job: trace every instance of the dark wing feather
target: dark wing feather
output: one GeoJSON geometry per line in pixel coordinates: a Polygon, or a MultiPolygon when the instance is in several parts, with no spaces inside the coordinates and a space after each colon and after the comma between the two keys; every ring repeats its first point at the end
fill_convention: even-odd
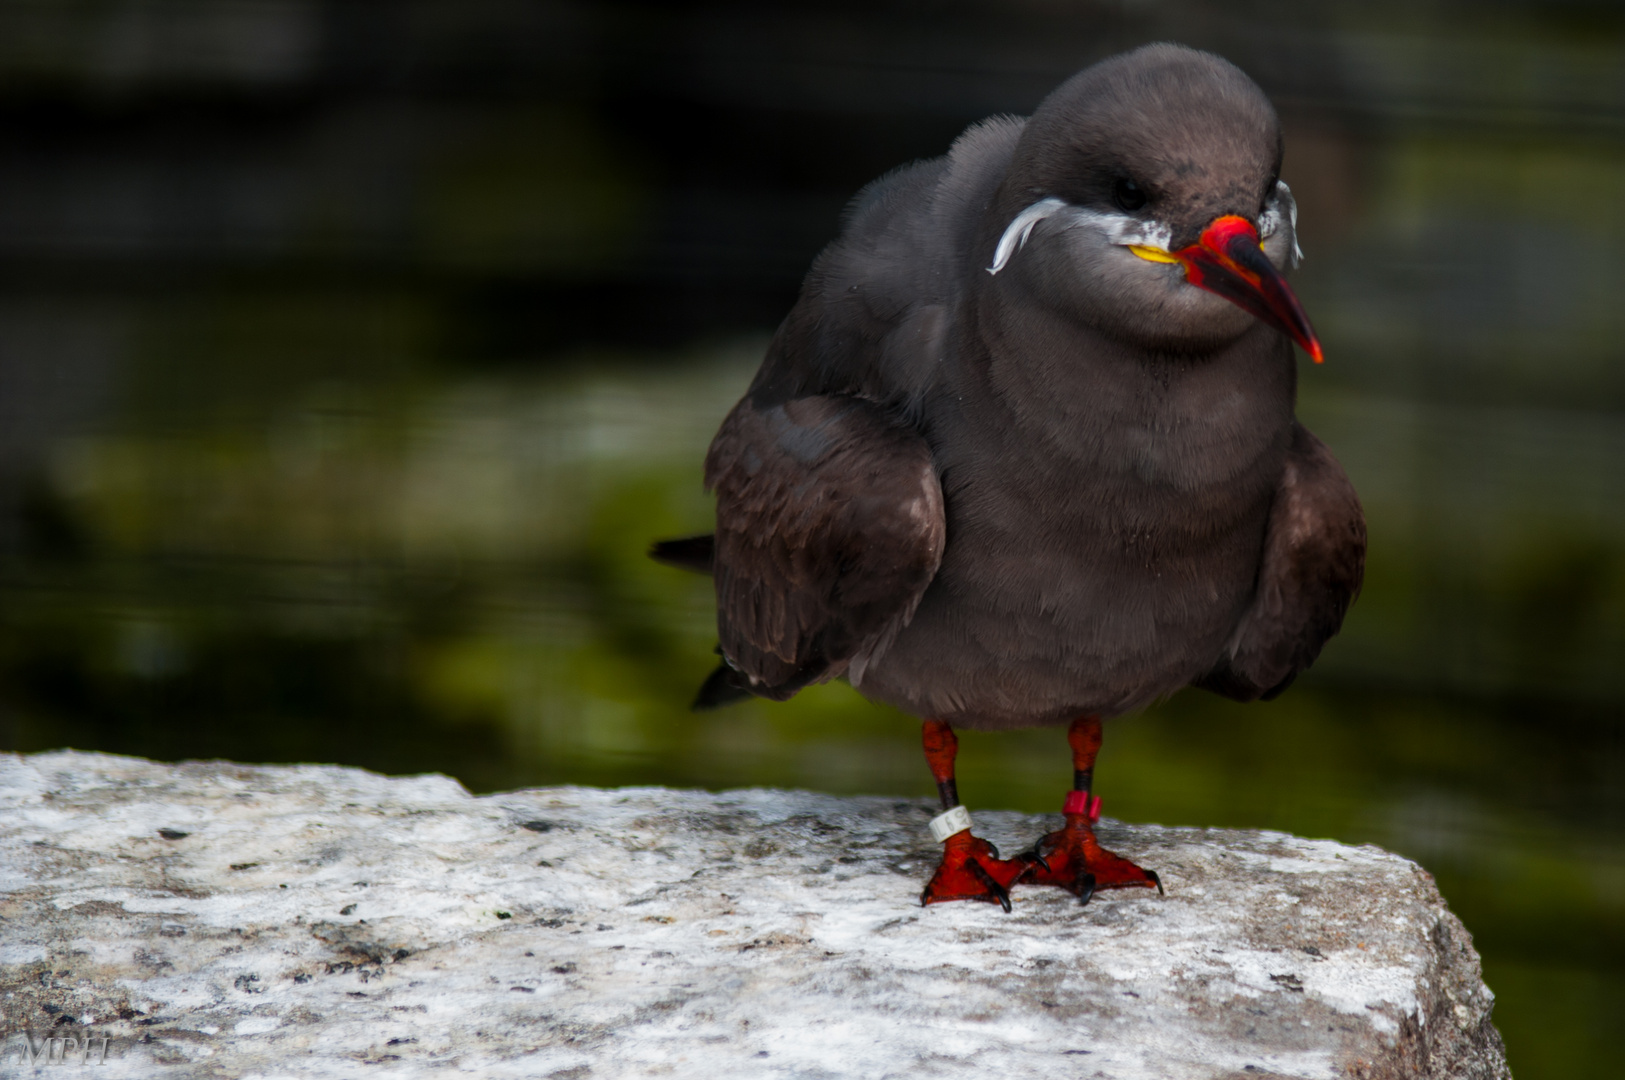
{"type": "Polygon", "coordinates": [[[920,435],[863,399],[823,394],[761,407],[746,397],[724,421],[706,460],[706,484],[718,496],[714,569],[721,648],[728,663],[748,679],[752,693],[782,701],[806,685],[849,673],[854,682],[907,622],[940,564],[945,532],[942,494],[929,449],[920,435]]]}
{"type": "Polygon", "coordinates": [[[1326,641],[1336,634],[1362,583],[1367,532],[1361,506],[1350,481],[1327,447],[1300,424],[1295,424],[1291,449],[1271,513],[1254,601],[1243,617],[1220,664],[1194,684],[1241,701],[1275,697],[1313,663],[1326,641]]]}

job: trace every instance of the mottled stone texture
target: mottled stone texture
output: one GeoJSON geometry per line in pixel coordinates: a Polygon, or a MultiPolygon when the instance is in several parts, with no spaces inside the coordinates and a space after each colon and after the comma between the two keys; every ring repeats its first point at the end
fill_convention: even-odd
{"type": "MultiPolygon", "coordinates": [[[[1106,843],[1162,874],[1169,893],[1118,892],[1083,905],[1056,889],[1021,889],[1013,915],[983,904],[917,905],[935,855],[923,802],[761,790],[726,793],[558,788],[474,798],[443,776],[392,779],[335,767],[168,766],[95,754],[0,757],[0,1021],[8,1035],[0,1075],[33,1074],[24,1056],[54,1050],[42,1040],[91,1034],[110,1040],[100,1076],[251,1077],[464,1074],[498,1077],[1090,1077],[1168,1079],[1191,1077],[1508,1077],[1475,951],[1422,869],[1382,851],[1274,834],[1101,824],[1106,843]]],[[[1042,818],[983,812],[981,830],[1010,850],[1054,825],[1042,818]]]]}

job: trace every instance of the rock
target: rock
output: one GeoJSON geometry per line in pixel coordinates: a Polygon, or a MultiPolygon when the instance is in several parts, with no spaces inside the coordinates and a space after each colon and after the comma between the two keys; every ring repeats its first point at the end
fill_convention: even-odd
{"type": "MultiPolygon", "coordinates": [[[[918,905],[937,850],[926,835],[927,803],[891,798],[839,798],[801,792],[543,789],[474,798],[446,777],[387,778],[348,768],[182,764],[68,752],[0,758],[0,1073],[64,1047],[78,1061],[84,1035],[107,1039],[101,1076],[350,1077],[365,1062],[391,1078],[459,1070],[490,1077],[1145,1077],[1508,1078],[1471,940],[1420,867],[1386,852],[1276,834],[1100,823],[1103,842],[1161,873],[1168,893],[1110,892],[1083,906],[1058,889],[1020,889],[1013,915],[984,904],[918,905]]],[[[1055,821],[1009,813],[978,813],[979,830],[1008,850],[1023,846],[1055,821]]]]}

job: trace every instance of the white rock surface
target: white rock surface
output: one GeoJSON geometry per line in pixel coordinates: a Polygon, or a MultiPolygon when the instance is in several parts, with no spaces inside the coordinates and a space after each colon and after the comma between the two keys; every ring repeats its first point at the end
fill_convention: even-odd
{"type": "MultiPolygon", "coordinates": [[[[483,1077],[1090,1077],[1171,1080],[1188,1077],[1508,1077],[1475,952],[1424,870],[1384,851],[1272,834],[1101,824],[1103,842],[1163,874],[1167,898],[1137,890],[1104,894],[1085,907],[1055,888],[1020,889],[1013,915],[986,904],[917,905],[937,852],[924,833],[932,808],[921,802],[763,790],[724,793],[556,788],[475,798],[443,776],[392,779],[338,767],[169,766],[97,754],[0,757],[0,1075],[27,1075],[47,1036],[108,1038],[103,1077],[332,1077],[472,1074],[483,1077]]],[[[979,830],[1011,851],[1058,820],[979,812],[979,830]]]]}

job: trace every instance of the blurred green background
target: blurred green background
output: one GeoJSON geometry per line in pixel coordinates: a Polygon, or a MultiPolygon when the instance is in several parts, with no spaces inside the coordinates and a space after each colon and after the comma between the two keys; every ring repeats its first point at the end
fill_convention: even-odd
{"type": "MultiPolygon", "coordinates": [[[[1166,37],[1221,51],[1258,78],[1282,110],[1307,259],[1297,281],[1330,360],[1303,373],[1302,416],[1339,454],[1366,500],[1372,546],[1366,591],[1317,667],[1278,702],[1241,707],[1193,691],[1109,727],[1097,785],[1112,816],[1174,824],[1254,826],[1384,845],[1425,864],[1477,939],[1514,1070],[1521,1079],[1608,1076],[1625,1026],[1625,124],[1625,15],[1604,3],[1018,3],[727,5],[271,0],[0,0],[0,748],[75,747],[169,758],[344,762],[393,772],[446,771],[477,791],[549,783],[801,786],[837,792],[932,793],[912,719],[867,704],[842,685],[698,716],[686,710],[714,644],[708,582],[646,561],[647,541],[709,528],[699,461],[848,195],[887,167],[942,152],[965,123],[997,111],[1025,112],[1077,66],[1125,47],[1166,37]]],[[[971,806],[1053,811],[1070,775],[1061,731],[964,736],[960,786],[971,806]]]]}

